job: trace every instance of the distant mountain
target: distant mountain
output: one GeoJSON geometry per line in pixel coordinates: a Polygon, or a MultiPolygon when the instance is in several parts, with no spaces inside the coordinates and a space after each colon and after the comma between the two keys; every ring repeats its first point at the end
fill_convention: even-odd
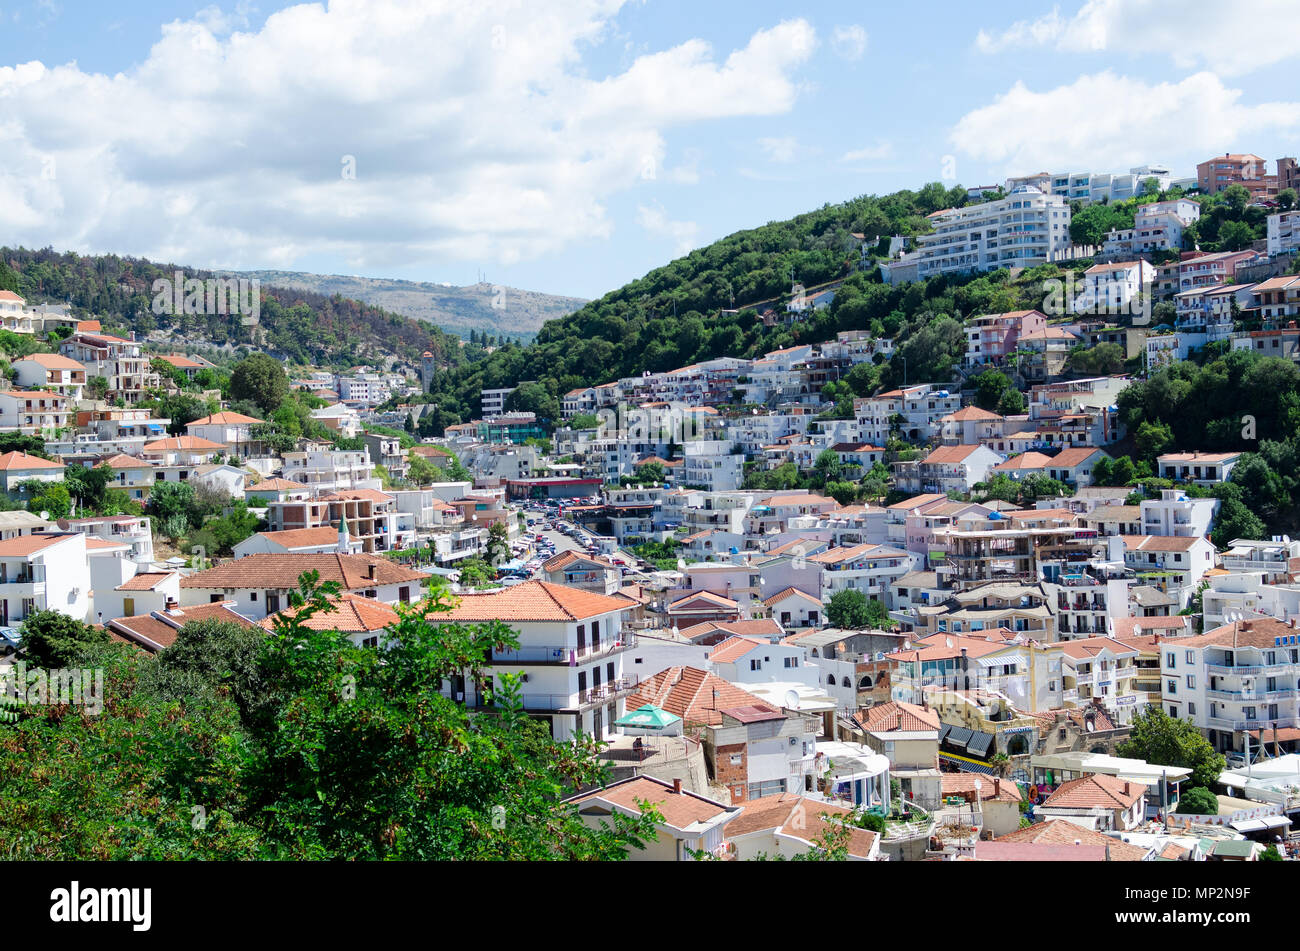
{"type": "Polygon", "coordinates": [[[273,270],[238,272],[268,285],[304,290],[328,296],[337,294],[377,306],[387,311],[434,323],[447,331],[465,336],[472,330],[530,341],[546,321],[570,315],[588,302],[584,299],[553,295],[486,283],[463,286],[451,286],[434,283],[273,270]]]}

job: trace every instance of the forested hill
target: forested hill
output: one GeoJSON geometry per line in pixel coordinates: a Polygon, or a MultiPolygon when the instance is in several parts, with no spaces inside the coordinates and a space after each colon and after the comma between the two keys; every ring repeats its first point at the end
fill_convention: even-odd
{"type": "Polygon", "coordinates": [[[391,357],[417,363],[422,352],[430,349],[447,365],[454,365],[467,358],[458,338],[430,324],[338,295],[329,296],[304,290],[262,285],[259,321],[255,330],[243,324],[241,315],[154,314],[154,280],[173,280],[178,269],[186,279],[215,277],[212,272],[137,258],[0,247],[0,289],[12,290],[31,302],[71,303],[77,315],[101,320],[106,330],[131,331],[165,346],[232,351],[265,350],[288,362],[331,367],[383,362],[391,357]]]}
{"type": "MultiPolygon", "coordinates": [[[[876,267],[858,270],[863,242],[872,254],[884,255],[889,235],[914,235],[931,231],[926,214],[967,203],[965,189],[933,183],[917,191],[902,191],[882,197],[865,196],[729,236],[657,269],[562,318],[543,325],[533,346],[507,346],[487,357],[441,374],[430,397],[438,402],[437,427],[468,419],[478,412],[478,390],[537,380],[529,407],[548,417],[558,416],[558,397],[568,390],[650,371],[662,371],[719,356],[750,356],[796,342],[824,340],[844,329],[870,328],[888,336],[927,323],[930,316],[982,311],[1002,303],[1015,306],[1033,296],[1005,282],[1007,273],[975,281],[938,279],[897,288],[880,285],[876,267]],[[794,281],[808,288],[845,280],[831,307],[791,326],[763,327],[754,305],[774,306],[782,312],[794,281]]],[[[954,346],[963,342],[960,325],[951,320],[933,330],[954,346]]],[[[913,380],[928,369],[928,359],[910,363],[913,380]]],[[[947,347],[923,343],[943,365],[947,347]]]]}
{"type": "Polygon", "coordinates": [[[572,313],[586,303],[584,299],[546,294],[485,282],[467,286],[457,286],[424,282],[268,270],[227,273],[259,279],[264,285],[305,290],[327,295],[340,295],[369,303],[387,310],[430,322],[450,332],[468,337],[471,331],[488,337],[530,340],[545,322],[572,313]]]}

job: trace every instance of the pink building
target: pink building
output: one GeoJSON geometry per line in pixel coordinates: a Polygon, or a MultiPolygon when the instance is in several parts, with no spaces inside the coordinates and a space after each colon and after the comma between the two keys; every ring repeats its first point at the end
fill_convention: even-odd
{"type": "Polygon", "coordinates": [[[1000,314],[986,315],[971,318],[966,325],[967,346],[964,363],[968,367],[1000,362],[1016,349],[1019,339],[1025,335],[1043,330],[1046,326],[1046,316],[1037,310],[1023,310],[1000,314]]]}

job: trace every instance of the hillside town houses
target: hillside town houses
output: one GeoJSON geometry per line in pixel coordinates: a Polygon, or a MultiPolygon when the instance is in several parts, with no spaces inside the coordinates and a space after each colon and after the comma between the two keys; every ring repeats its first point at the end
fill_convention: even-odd
{"type": "MultiPolygon", "coordinates": [[[[333,439],[278,445],[262,420],[219,401],[181,426],[138,404],[163,384],[145,344],[0,292],[0,323],[17,334],[64,328],[52,350],[18,359],[0,399],[0,436],[41,440],[0,454],[0,486],[16,509],[0,513],[0,630],[19,632],[25,619],[47,609],[99,626],[145,652],[166,650],[186,620],[216,617],[270,629],[309,570],[341,591],[330,622],[360,645],[380,648],[399,613],[444,586],[454,601],[437,624],[507,623],[520,640],[439,684],[443,696],[476,709],[492,709],[509,678],[524,711],[562,741],[583,733],[603,742],[614,780],[570,800],[584,822],[653,801],[663,816],[651,859],[805,854],[830,818],[876,813],[883,828],[855,828],[847,849],[854,860],[1028,859],[1059,848],[1079,859],[1204,859],[1218,841],[1246,841],[1256,827],[1205,821],[1194,835],[1170,823],[1187,773],[1117,756],[1137,716],[1151,709],[1192,725],[1234,761],[1266,747],[1280,755],[1300,752],[1300,541],[1217,536],[1220,502],[1205,491],[1232,480],[1243,454],[1194,446],[1153,453],[1147,490],[1099,477],[1134,450],[1118,406],[1122,392],[1160,366],[1215,341],[1300,361],[1300,278],[1282,273],[1298,246],[1295,211],[1270,215],[1267,247],[1207,254],[1185,244],[1198,204],[1178,198],[1142,206],[1133,229],[1109,233],[1063,307],[970,314],[951,379],[911,382],[845,397],[838,384],[860,366],[890,360],[895,343],[859,329],[745,358],[725,356],[560,393],[558,420],[510,409],[515,386],[483,389],[477,417],[426,440],[401,431],[389,401],[427,389],[432,353],[419,366],[424,383],[369,366],[295,378],[333,439]],[[149,505],[161,484],[179,483],[255,514],[259,527],[220,555],[173,548],[149,505]],[[51,513],[27,502],[81,470],[101,469],[139,514],[51,513]],[[1115,340],[1125,356],[1119,373],[1075,372],[1069,354],[1115,340]],[[977,405],[977,375],[1001,370],[1024,398],[1019,405],[977,405]],[[1169,303],[1176,320],[1161,328],[1132,321],[1133,306],[1148,297],[1169,303]]],[[[1173,179],[1167,168],[1147,165],[1124,174],[1042,173],[1008,181],[993,199],[930,215],[931,230],[880,269],[884,283],[1071,260],[1071,203],[1120,202],[1173,179]]],[[[1277,195],[1253,157],[1226,155],[1197,169],[1202,193],[1245,181],[1259,201],[1277,195]]],[[[164,362],[193,380],[207,362],[171,352],[164,362]]],[[[1287,794],[1282,817],[1300,812],[1300,795],[1287,794]]]]}

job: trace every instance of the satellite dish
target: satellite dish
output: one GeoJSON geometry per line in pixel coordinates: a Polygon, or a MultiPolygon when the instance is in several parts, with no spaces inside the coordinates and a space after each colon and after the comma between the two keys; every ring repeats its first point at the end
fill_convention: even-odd
{"type": "Polygon", "coordinates": [[[43,510],[39,513],[39,517],[44,520],[48,521],[50,516],[49,512],[47,510],[43,510]]]}
{"type": "Polygon", "coordinates": [[[797,691],[793,690],[786,691],[785,700],[785,705],[787,709],[798,710],[800,707],[800,699],[797,691]]]}

